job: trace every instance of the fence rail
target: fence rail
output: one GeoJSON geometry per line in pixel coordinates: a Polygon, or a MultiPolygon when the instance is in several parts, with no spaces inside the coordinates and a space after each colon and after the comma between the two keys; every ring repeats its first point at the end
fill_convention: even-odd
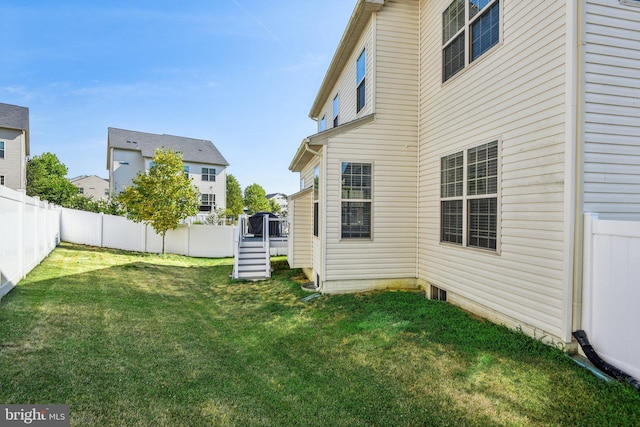
{"type": "Polygon", "coordinates": [[[35,198],[26,196],[25,191],[16,191],[0,185],[0,298],[6,294],[51,252],[59,242],[61,208],[35,198]]]}
{"type": "Polygon", "coordinates": [[[584,260],[582,325],[593,347],[604,360],[625,371],[640,380],[640,336],[637,331],[637,327],[640,323],[640,311],[637,306],[640,300],[640,222],[603,220],[599,219],[597,214],[586,213],[584,224],[584,260]]]}
{"type": "MultiPolygon", "coordinates": [[[[152,228],[141,223],[136,223],[124,217],[86,212],[63,208],[61,218],[61,239],[68,242],[110,248],[142,252],[159,253],[162,249],[162,238],[152,228]]],[[[176,230],[167,231],[165,242],[165,252],[167,253],[197,257],[221,258],[234,256],[233,240],[236,227],[230,226],[198,225],[181,224],[176,230]]]]}

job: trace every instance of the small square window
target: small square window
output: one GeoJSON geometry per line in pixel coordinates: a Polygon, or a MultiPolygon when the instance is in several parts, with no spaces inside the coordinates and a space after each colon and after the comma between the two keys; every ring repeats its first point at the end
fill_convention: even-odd
{"type": "Polygon", "coordinates": [[[216,178],[216,170],[213,168],[202,168],[202,173],[201,177],[202,181],[215,182],[216,178]]]}

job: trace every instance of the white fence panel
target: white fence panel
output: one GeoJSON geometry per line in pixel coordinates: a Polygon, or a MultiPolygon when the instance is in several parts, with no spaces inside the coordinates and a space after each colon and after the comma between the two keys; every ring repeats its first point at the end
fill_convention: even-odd
{"type": "Polygon", "coordinates": [[[190,225],[190,231],[189,252],[191,256],[198,257],[213,257],[217,258],[228,257],[232,257],[234,252],[234,233],[235,227],[222,226],[190,225]]]}
{"type": "MultiPolygon", "coordinates": [[[[67,209],[62,209],[61,240],[73,243],[143,252],[160,253],[162,249],[162,238],[150,227],[140,223],[136,223],[126,218],[67,209]]],[[[209,257],[213,258],[233,256],[233,238],[235,227],[227,226],[199,225],[188,225],[184,224],[173,230],[168,231],[165,240],[165,252],[175,254],[199,257],[209,257]]]]}
{"type": "Polygon", "coordinates": [[[82,244],[101,247],[102,245],[102,215],[94,213],[63,208],[61,222],[61,240],[72,243],[82,244]]]}
{"type": "Polygon", "coordinates": [[[145,252],[146,238],[146,228],[144,224],[134,222],[124,217],[109,215],[103,215],[103,231],[102,242],[103,246],[109,248],[127,250],[141,252],[145,252]]]}
{"type": "MultiPolygon", "coordinates": [[[[190,227],[187,225],[180,225],[177,229],[168,231],[165,238],[165,252],[174,254],[183,255],[189,255],[189,239],[190,227]]],[[[153,233],[153,230],[150,231],[153,233]]]]}
{"type": "Polygon", "coordinates": [[[603,359],[640,380],[640,333],[638,329],[640,322],[640,311],[637,306],[640,301],[640,222],[601,220],[594,214],[585,214],[584,276],[582,325],[593,347],[603,359]]]}
{"type": "Polygon", "coordinates": [[[15,191],[0,185],[0,297],[5,295],[54,249],[57,244],[60,233],[60,208],[35,198],[27,197],[23,191],[15,191]]]}
{"type": "Polygon", "coordinates": [[[38,264],[37,235],[37,226],[38,220],[37,216],[38,210],[38,201],[31,198],[25,197],[24,209],[23,242],[23,263],[25,270],[30,271],[38,264]]]}

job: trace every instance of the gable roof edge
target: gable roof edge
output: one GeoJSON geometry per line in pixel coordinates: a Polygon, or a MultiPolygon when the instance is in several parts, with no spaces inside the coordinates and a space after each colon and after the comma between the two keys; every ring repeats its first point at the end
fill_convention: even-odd
{"type": "Polygon", "coordinates": [[[356,45],[372,13],[380,11],[384,5],[385,0],[358,0],[356,5],[335,53],[309,113],[309,117],[313,119],[317,119],[325,102],[338,79],[349,57],[356,45]]]}

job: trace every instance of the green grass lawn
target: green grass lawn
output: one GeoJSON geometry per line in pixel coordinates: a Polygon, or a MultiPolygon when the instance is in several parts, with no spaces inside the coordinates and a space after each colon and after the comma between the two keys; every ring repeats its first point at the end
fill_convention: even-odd
{"type": "Polygon", "coordinates": [[[70,404],[72,426],[346,426],[531,425],[602,426],[640,425],[640,394],[625,384],[603,382],[568,359],[561,351],[500,326],[478,320],[448,304],[429,301],[417,292],[393,292],[323,297],[301,302],[306,295],[295,279],[299,272],[286,269],[284,261],[279,261],[272,280],[255,283],[230,281],[231,261],[137,254],[62,244],[0,303],[0,403],[70,404]]]}

